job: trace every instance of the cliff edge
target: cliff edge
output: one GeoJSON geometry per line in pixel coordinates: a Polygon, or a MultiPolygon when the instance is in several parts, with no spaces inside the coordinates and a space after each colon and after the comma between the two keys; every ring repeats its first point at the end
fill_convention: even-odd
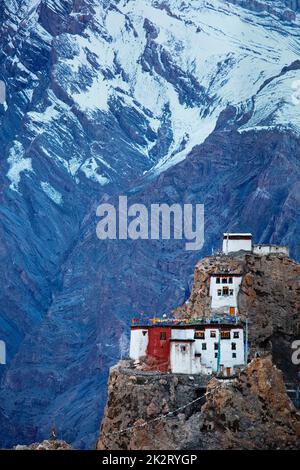
{"type": "Polygon", "coordinates": [[[282,374],[272,363],[270,357],[254,359],[235,380],[221,381],[214,378],[209,381],[207,389],[200,376],[179,376],[172,374],[163,374],[147,373],[130,369],[130,362],[123,361],[111,369],[108,401],[101,429],[101,436],[96,446],[100,450],[141,450],[245,449],[300,449],[300,422],[298,413],[287,395],[282,374]]]}

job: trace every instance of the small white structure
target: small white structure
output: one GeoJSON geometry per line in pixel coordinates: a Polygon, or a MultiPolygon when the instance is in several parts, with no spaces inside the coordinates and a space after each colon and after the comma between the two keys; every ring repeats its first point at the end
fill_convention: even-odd
{"type": "Polygon", "coordinates": [[[233,252],[237,252],[241,250],[248,251],[252,252],[252,234],[250,233],[224,233],[223,236],[223,253],[227,255],[228,254],[233,252]]]}
{"type": "Polygon", "coordinates": [[[4,341],[2,339],[0,342],[0,365],[5,365],[6,363],[6,345],[4,341]]]}
{"type": "Polygon", "coordinates": [[[240,286],[242,280],[242,276],[238,274],[230,273],[225,273],[221,274],[215,274],[211,275],[210,280],[210,290],[209,294],[211,298],[211,307],[214,312],[219,313],[226,313],[230,315],[236,315],[238,306],[237,299],[240,286]]]}
{"type": "Polygon", "coordinates": [[[286,256],[289,256],[289,248],[286,246],[279,246],[271,244],[259,244],[253,246],[253,253],[256,254],[260,255],[277,254],[282,254],[286,256]]]}
{"type": "Polygon", "coordinates": [[[148,344],[148,331],[147,327],[143,328],[131,328],[130,350],[129,354],[131,359],[138,360],[142,357],[146,355],[147,348],[148,344]]]}

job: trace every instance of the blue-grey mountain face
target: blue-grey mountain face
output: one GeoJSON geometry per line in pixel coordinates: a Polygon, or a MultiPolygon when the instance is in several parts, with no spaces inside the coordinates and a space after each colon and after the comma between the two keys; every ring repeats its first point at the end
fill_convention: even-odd
{"type": "Polygon", "coordinates": [[[299,241],[300,38],[298,1],[250,1],[114,0],[3,0],[0,6],[0,78],[6,82],[7,100],[0,108],[0,199],[0,287],[0,338],[7,342],[8,364],[1,367],[0,416],[0,443],[2,447],[47,437],[52,424],[56,425],[59,436],[82,448],[94,445],[105,400],[107,369],[120,357],[119,339],[137,312],[163,313],[186,300],[195,261],[218,246],[220,235],[226,229],[252,231],[257,242],[289,243],[292,257],[300,258],[299,241]],[[101,242],[97,239],[95,210],[104,193],[114,203],[118,195],[129,193],[129,202],[188,202],[205,204],[205,245],[201,253],[184,251],[184,241],[119,241],[101,242]]]}

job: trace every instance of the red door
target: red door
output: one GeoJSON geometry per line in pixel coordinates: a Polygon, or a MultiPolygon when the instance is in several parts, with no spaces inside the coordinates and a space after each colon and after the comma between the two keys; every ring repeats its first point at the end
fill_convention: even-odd
{"type": "Polygon", "coordinates": [[[149,337],[147,351],[147,356],[150,362],[154,369],[164,372],[169,371],[170,357],[170,349],[171,327],[166,327],[154,326],[149,328],[149,337]]]}

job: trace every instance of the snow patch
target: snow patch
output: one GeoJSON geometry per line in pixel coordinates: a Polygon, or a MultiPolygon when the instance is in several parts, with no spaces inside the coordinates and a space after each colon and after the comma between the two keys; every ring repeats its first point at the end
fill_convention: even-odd
{"type": "Polygon", "coordinates": [[[51,184],[47,182],[41,181],[41,186],[46,195],[55,203],[58,205],[61,205],[63,201],[63,198],[60,192],[55,189],[51,184]]]}
{"type": "Polygon", "coordinates": [[[22,144],[18,141],[14,141],[14,144],[9,153],[8,161],[10,168],[7,174],[8,179],[11,181],[10,188],[15,191],[18,191],[18,186],[20,182],[21,178],[21,173],[25,171],[32,171],[32,163],[31,158],[24,158],[24,149],[22,144]]]}
{"type": "Polygon", "coordinates": [[[85,175],[85,176],[93,181],[98,183],[103,186],[109,183],[109,179],[105,176],[100,174],[98,171],[98,166],[96,161],[93,157],[84,162],[80,169],[85,175]]]}
{"type": "Polygon", "coordinates": [[[300,79],[300,71],[298,70],[288,72],[284,75],[273,80],[256,95],[254,109],[251,119],[246,124],[240,128],[241,131],[258,130],[264,128],[270,128],[276,126],[293,129],[296,133],[300,134],[300,102],[297,104],[293,98],[294,94],[293,84],[300,79]]]}
{"type": "Polygon", "coordinates": [[[73,98],[80,107],[81,109],[91,111],[101,110],[105,112],[109,112],[109,107],[108,102],[110,94],[110,87],[107,81],[102,77],[97,78],[99,79],[94,79],[92,84],[85,93],[83,92],[73,95],[73,98]]]}

